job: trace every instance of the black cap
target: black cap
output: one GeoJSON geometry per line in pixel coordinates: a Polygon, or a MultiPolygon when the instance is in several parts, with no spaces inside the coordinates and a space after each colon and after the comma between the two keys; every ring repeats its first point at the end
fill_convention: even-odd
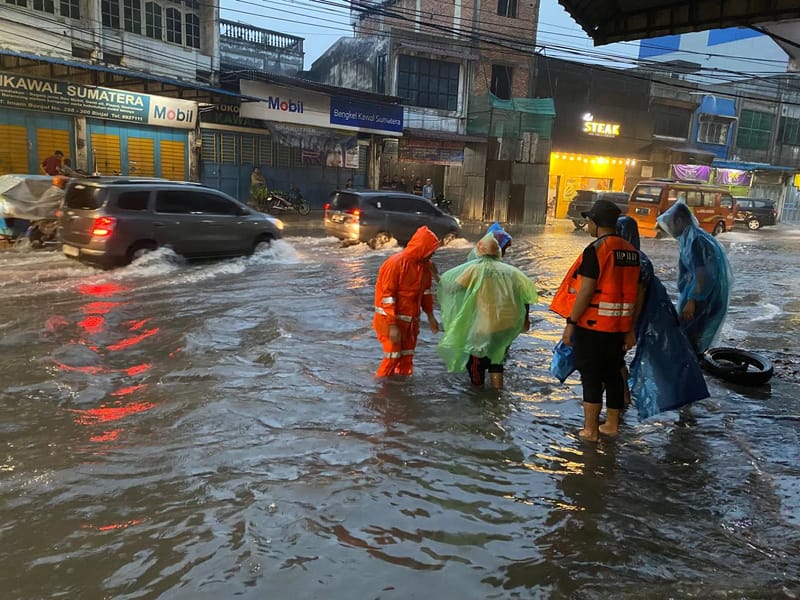
{"type": "Polygon", "coordinates": [[[581,213],[582,217],[592,220],[598,227],[616,227],[616,222],[621,212],[618,206],[614,203],[605,199],[599,199],[594,204],[589,211],[585,211],[581,213]]]}

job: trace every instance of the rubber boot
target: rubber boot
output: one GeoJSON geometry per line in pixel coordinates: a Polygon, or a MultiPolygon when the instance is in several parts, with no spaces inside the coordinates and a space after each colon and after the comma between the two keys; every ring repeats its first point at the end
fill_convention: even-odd
{"type": "Polygon", "coordinates": [[[619,425],[621,410],[619,409],[607,409],[606,419],[605,423],[599,426],[600,433],[611,436],[616,436],[619,432],[619,425]]]}
{"type": "Polygon", "coordinates": [[[503,373],[490,373],[490,383],[492,388],[497,389],[503,389],[503,373]]]}
{"type": "Polygon", "coordinates": [[[596,403],[591,403],[583,402],[584,418],[584,427],[579,433],[580,437],[588,441],[597,441],[599,436],[598,430],[599,420],[599,416],[602,408],[602,404],[596,403]]]}

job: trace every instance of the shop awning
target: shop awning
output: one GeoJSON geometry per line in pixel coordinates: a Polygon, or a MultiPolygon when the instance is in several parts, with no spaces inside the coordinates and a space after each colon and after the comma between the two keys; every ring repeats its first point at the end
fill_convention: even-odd
{"type": "MultiPolygon", "coordinates": [[[[94,82],[90,84],[101,86],[166,96],[175,97],[203,102],[214,103],[218,97],[251,99],[238,92],[192,82],[140,72],[133,71],[116,66],[108,66],[33,54],[5,49],[0,49],[0,70],[12,71],[21,76],[31,74],[26,72],[20,72],[20,66],[5,65],[4,57],[11,57],[35,62],[62,66],[67,68],[115,75],[117,78],[121,76],[128,79],[120,81],[116,78],[107,82],[103,81],[94,82]],[[161,88],[156,90],[150,89],[140,89],[141,82],[137,88],[137,80],[161,84],[161,88]],[[163,86],[168,86],[173,89],[168,89],[163,86]]],[[[49,74],[50,77],[56,79],[68,77],[70,72],[49,74]]]]}
{"type": "Polygon", "coordinates": [[[463,143],[484,143],[487,141],[485,136],[467,135],[458,134],[458,133],[412,128],[406,128],[403,133],[404,137],[437,141],[463,143]]]}
{"type": "Polygon", "coordinates": [[[763,163],[762,163],[722,160],[714,160],[711,166],[718,168],[724,168],[735,169],[745,171],[764,171],[787,172],[798,172],[800,169],[796,167],[779,166],[763,163]]]}
{"type": "Polygon", "coordinates": [[[800,18],[800,5],[796,2],[759,2],[704,0],[674,0],[670,2],[663,0],[559,0],[560,3],[597,46],[614,42],[637,40],[696,31],[742,26],[800,18]]]}

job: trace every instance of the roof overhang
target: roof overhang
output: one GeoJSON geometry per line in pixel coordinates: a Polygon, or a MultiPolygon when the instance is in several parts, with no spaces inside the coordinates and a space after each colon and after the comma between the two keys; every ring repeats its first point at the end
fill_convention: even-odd
{"type": "Polygon", "coordinates": [[[559,0],[559,2],[597,45],[651,38],[682,33],[731,27],[748,26],[800,18],[800,3],[787,0],[726,0],[722,2],[718,0],[559,0]]]}

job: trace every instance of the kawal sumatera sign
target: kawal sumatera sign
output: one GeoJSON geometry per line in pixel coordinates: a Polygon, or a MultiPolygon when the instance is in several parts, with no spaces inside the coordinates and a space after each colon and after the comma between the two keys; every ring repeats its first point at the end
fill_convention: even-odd
{"type": "Polygon", "coordinates": [[[616,123],[595,121],[593,115],[587,114],[583,116],[583,125],[582,132],[592,136],[613,138],[614,137],[619,137],[620,133],[620,124],[616,123]]]}
{"type": "Polygon", "coordinates": [[[81,85],[68,82],[24,76],[0,72],[0,107],[26,109],[94,118],[114,120],[183,129],[194,129],[197,123],[198,110],[195,102],[107,88],[81,85]]]}

